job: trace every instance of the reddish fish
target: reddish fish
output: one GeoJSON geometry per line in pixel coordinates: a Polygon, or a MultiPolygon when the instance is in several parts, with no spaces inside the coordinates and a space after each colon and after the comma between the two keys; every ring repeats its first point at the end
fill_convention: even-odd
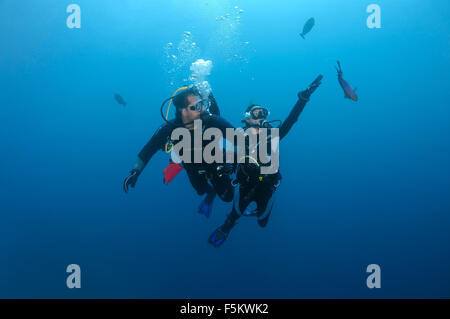
{"type": "Polygon", "coordinates": [[[337,61],[338,69],[336,66],[336,69],[338,73],[338,80],[340,85],[344,91],[345,95],[344,98],[346,98],[350,99],[354,101],[358,101],[357,90],[356,88],[352,88],[352,86],[343,78],[343,74],[340,63],[341,62],[337,61]]]}

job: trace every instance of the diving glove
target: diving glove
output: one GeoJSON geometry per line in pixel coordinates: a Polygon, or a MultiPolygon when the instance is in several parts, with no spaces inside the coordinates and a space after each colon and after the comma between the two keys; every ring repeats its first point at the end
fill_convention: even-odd
{"type": "Polygon", "coordinates": [[[139,174],[140,176],[140,171],[137,169],[133,169],[130,171],[130,175],[124,180],[123,184],[124,192],[127,193],[128,193],[129,189],[129,185],[130,186],[134,188],[137,181],[139,174]]]}
{"type": "Polygon", "coordinates": [[[307,89],[298,93],[298,96],[300,99],[308,101],[313,92],[321,85],[321,81],[323,77],[323,75],[319,75],[308,87],[307,89]]]}

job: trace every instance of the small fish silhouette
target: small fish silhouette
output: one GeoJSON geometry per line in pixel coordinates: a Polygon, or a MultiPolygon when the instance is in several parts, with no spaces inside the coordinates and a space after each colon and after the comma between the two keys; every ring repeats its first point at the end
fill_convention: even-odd
{"type": "Polygon", "coordinates": [[[127,104],[121,95],[117,94],[116,95],[115,93],[114,98],[120,105],[126,106],[127,104]]]}
{"type": "Polygon", "coordinates": [[[303,31],[300,35],[304,39],[305,39],[305,35],[311,31],[315,24],[315,19],[313,18],[311,18],[304,24],[303,31]]]}

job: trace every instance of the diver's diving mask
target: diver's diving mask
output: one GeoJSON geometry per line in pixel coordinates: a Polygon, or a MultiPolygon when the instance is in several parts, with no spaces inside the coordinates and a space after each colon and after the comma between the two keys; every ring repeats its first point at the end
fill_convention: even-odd
{"type": "Polygon", "coordinates": [[[195,102],[195,103],[186,107],[188,109],[192,111],[194,111],[201,112],[203,108],[204,109],[207,111],[209,110],[209,101],[204,99],[202,99],[195,102]]]}
{"type": "Polygon", "coordinates": [[[270,113],[267,109],[259,106],[255,106],[249,111],[245,113],[246,120],[247,119],[257,120],[261,119],[265,120],[269,115],[270,113]]]}

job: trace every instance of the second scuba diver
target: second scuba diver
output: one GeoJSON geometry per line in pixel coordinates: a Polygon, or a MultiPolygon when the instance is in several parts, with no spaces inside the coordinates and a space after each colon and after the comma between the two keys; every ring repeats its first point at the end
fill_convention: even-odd
{"type": "MultiPolygon", "coordinates": [[[[231,213],[227,217],[224,223],[213,232],[209,238],[209,242],[216,247],[221,246],[227,238],[231,230],[235,225],[237,220],[243,215],[248,216],[256,216],[258,223],[261,227],[266,227],[272,210],[274,194],[281,181],[281,175],[278,170],[275,174],[261,174],[260,167],[265,164],[259,162],[250,156],[245,156],[252,159],[238,165],[236,180],[240,185],[236,192],[231,213]],[[247,209],[252,202],[256,202],[256,209],[252,210],[247,209]]],[[[320,75],[311,84],[307,89],[298,93],[298,100],[285,121],[279,126],[279,140],[284,138],[298,119],[300,114],[309,100],[311,95],[319,86],[323,77],[320,75]]],[[[271,123],[276,121],[266,121],[269,114],[268,109],[258,105],[253,104],[248,107],[245,114],[245,125],[244,129],[250,129],[252,134],[260,135],[260,128],[271,128],[271,123]]],[[[249,145],[249,138],[246,141],[246,154],[249,154],[251,149],[259,148],[261,142],[255,145],[249,145]]],[[[267,143],[270,149],[271,138],[269,133],[267,143]]]]}
{"type": "MultiPolygon", "coordinates": [[[[134,187],[139,176],[153,155],[159,150],[164,150],[170,143],[172,148],[177,142],[171,140],[171,133],[177,128],[184,127],[190,130],[194,130],[194,120],[202,119],[203,130],[210,128],[217,128],[222,131],[224,137],[226,133],[226,128],[234,128],[231,124],[220,116],[209,113],[219,114],[217,104],[212,94],[205,99],[196,87],[193,86],[186,89],[173,97],[166,99],[162,105],[161,110],[167,101],[171,100],[176,108],[176,115],[175,119],[169,121],[165,119],[166,123],[159,127],[147,144],[143,148],[138,155],[137,160],[129,175],[124,181],[124,191],[128,192],[130,186],[134,187]]],[[[213,163],[209,164],[205,163],[182,163],[188,175],[191,184],[199,195],[206,195],[199,208],[199,213],[206,215],[207,217],[211,214],[213,201],[217,194],[224,202],[231,202],[233,198],[234,192],[231,175],[234,171],[235,166],[227,163],[223,164],[213,163]]],[[[194,134],[190,134],[192,139],[192,144],[191,154],[193,154],[194,141],[193,143],[194,134]]]]}

